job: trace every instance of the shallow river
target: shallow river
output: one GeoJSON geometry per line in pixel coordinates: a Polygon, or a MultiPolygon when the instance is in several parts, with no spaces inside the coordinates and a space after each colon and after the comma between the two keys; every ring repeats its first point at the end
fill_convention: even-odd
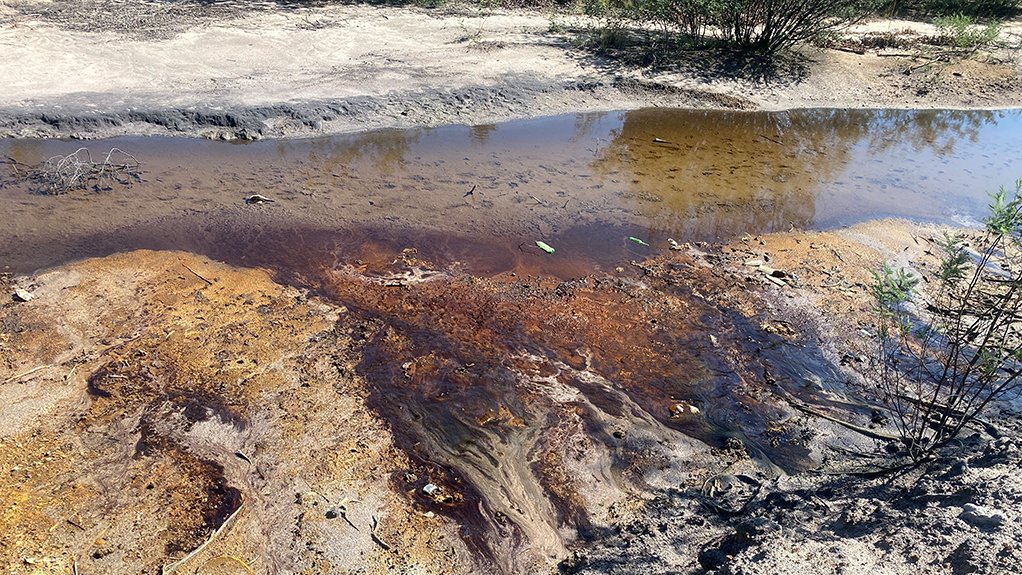
{"type": "Polygon", "coordinates": [[[228,259],[244,258],[255,242],[283,232],[289,244],[336,234],[349,247],[359,235],[400,250],[425,231],[456,259],[478,259],[475,272],[487,273],[522,263],[521,245],[543,240],[559,250],[542,264],[564,275],[584,273],[632,257],[621,238],[632,234],[662,246],[670,236],[679,241],[726,239],[740,234],[839,226],[870,218],[891,216],[970,224],[983,215],[988,193],[1022,176],[1022,111],[919,111],[803,110],[776,113],[664,110],[642,110],[632,112],[571,115],[494,125],[380,132],[327,138],[236,144],[177,138],[124,138],[96,141],[0,140],[0,195],[6,210],[0,236],[0,265],[12,271],[29,271],[71,259],[138,247],[189,249],[228,259]],[[86,146],[99,158],[114,146],[130,153],[142,163],[141,182],[97,192],[81,190],[58,196],[38,194],[46,186],[17,177],[29,167],[86,146]],[[273,198],[274,204],[247,207],[241,200],[254,192],[273,198]]]}

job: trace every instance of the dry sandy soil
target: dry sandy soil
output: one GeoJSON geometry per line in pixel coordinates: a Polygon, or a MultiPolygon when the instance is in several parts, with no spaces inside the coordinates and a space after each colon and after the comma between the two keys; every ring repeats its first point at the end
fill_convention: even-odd
{"type": "MultiPolygon", "coordinates": [[[[1022,103],[1019,61],[1011,49],[999,49],[960,61],[936,62],[916,57],[920,51],[902,47],[867,49],[861,54],[838,50],[806,49],[803,60],[784,66],[770,79],[734,70],[734,63],[704,51],[674,55],[658,65],[635,64],[627,52],[612,59],[572,45],[584,21],[553,13],[506,12],[467,8],[438,11],[406,8],[330,5],[318,7],[224,3],[6,0],[0,3],[0,43],[6,56],[0,64],[0,135],[97,137],[109,135],[163,133],[231,138],[251,138],[334,133],[384,127],[431,126],[455,123],[476,124],[569,112],[626,109],[650,106],[775,110],[805,107],[978,108],[1017,107],[1022,103]]],[[[866,34],[898,33],[909,38],[934,33],[931,25],[881,20],[849,32],[852,44],[866,34]]],[[[1018,43],[1019,24],[1006,26],[1004,40],[1018,43]]]]}

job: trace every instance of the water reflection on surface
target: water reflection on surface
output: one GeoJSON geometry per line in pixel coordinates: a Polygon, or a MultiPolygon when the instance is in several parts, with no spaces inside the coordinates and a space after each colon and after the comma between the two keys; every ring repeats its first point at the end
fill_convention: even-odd
{"type": "MultiPolygon", "coordinates": [[[[875,217],[898,216],[946,222],[975,221],[985,210],[987,193],[1022,176],[1022,113],[1016,111],[803,110],[773,113],[666,110],[647,110],[619,113],[579,114],[485,126],[375,132],[319,139],[268,141],[245,145],[185,139],[125,138],[83,143],[96,151],[115,146],[131,152],[144,163],[145,181],[128,189],[102,193],[78,192],[58,197],[33,196],[30,183],[20,181],[10,164],[0,167],[0,196],[9,207],[0,258],[19,271],[104,252],[79,245],[80,236],[147,236],[159,247],[173,247],[177,238],[194,236],[193,229],[224,228],[220,236],[256,223],[330,230],[358,226],[421,228],[493,238],[510,247],[537,239],[554,239],[580,227],[597,237],[609,228],[630,230],[654,240],[709,240],[795,228],[827,228],[875,217]],[[251,193],[267,194],[278,201],[263,214],[239,205],[240,198],[251,193]],[[50,247],[34,260],[11,247],[26,241],[50,247]],[[145,234],[123,234],[134,227],[145,234]]],[[[75,150],[82,142],[9,140],[0,142],[0,154],[28,166],[75,150]]],[[[103,250],[133,247],[100,240],[103,250]]],[[[584,249],[571,257],[593,258],[584,249]]]]}
{"type": "Polygon", "coordinates": [[[508,188],[539,196],[617,202],[620,209],[637,208],[639,221],[651,229],[690,238],[722,238],[742,232],[774,231],[790,227],[827,227],[873,217],[898,216],[939,219],[976,217],[982,213],[987,192],[1012,181],[1022,170],[1022,141],[1016,135],[1022,127],[1022,114],[1016,111],[937,111],[819,109],[764,113],[648,109],[621,113],[582,114],[498,125],[410,131],[385,131],[353,137],[276,144],[281,157],[303,158],[303,163],[359,179],[373,173],[386,173],[391,183],[414,193],[439,189],[452,184],[480,184],[480,192],[506,193],[508,188]]]}
{"type": "Polygon", "coordinates": [[[647,217],[652,230],[689,237],[727,237],[739,233],[833,226],[878,216],[904,216],[948,221],[949,216],[969,217],[978,215],[986,193],[1022,173],[1019,155],[1022,145],[1014,135],[1022,124],[1018,113],[983,111],[888,111],[808,110],[767,114],[686,112],[668,122],[649,110],[627,114],[592,167],[608,184],[627,184],[627,192],[647,217]]]}

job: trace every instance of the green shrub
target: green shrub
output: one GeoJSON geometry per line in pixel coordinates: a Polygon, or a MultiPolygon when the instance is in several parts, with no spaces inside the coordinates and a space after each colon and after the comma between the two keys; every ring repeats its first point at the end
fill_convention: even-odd
{"type": "Polygon", "coordinates": [[[1022,329],[1019,324],[1022,301],[1022,179],[1011,196],[1003,189],[994,195],[984,235],[967,244],[961,236],[947,236],[939,243],[944,253],[940,266],[926,277],[930,296],[925,301],[912,295],[920,279],[886,267],[874,276],[873,293],[878,314],[879,368],[874,380],[878,397],[893,417],[889,418],[901,439],[904,454],[916,463],[932,458],[969,426],[980,424],[979,417],[993,401],[1016,396],[1022,391],[1022,329]]]}
{"type": "Polygon", "coordinates": [[[884,4],[882,0],[582,0],[586,14],[601,16],[618,23],[625,22],[663,32],[683,35],[690,39],[703,40],[709,36],[708,31],[715,31],[724,42],[739,49],[770,54],[813,40],[829,31],[866,16],[884,4]]]}
{"type": "Polygon", "coordinates": [[[1022,7],[1022,0],[889,0],[882,12],[894,16],[951,16],[960,14],[977,18],[1007,18],[1018,14],[1022,7]]]}
{"type": "Polygon", "coordinates": [[[870,0],[721,0],[715,12],[714,25],[719,28],[725,40],[741,48],[766,53],[774,53],[801,43],[808,42],[831,30],[869,15],[881,6],[881,2],[870,0]]]}
{"type": "Polygon", "coordinates": [[[933,19],[937,28],[936,43],[959,48],[973,48],[986,45],[996,40],[1000,33],[1000,24],[995,22],[984,26],[978,25],[973,17],[960,14],[952,16],[943,16],[933,19]]]}
{"type": "Polygon", "coordinates": [[[1018,0],[926,0],[922,7],[927,13],[937,16],[947,16],[962,15],[983,18],[1008,17],[1017,14],[1022,5],[1022,1],[1018,0]]]}

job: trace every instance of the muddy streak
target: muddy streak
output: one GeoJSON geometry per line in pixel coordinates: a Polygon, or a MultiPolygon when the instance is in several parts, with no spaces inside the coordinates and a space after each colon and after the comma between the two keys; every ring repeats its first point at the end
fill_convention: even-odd
{"type": "MultiPolygon", "coordinates": [[[[285,242],[258,261],[276,271],[281,281],[298,283],[344,305],[357,322],[351,339],[361,343],[362,360],[356,368],[370,386],[369,406],[389,422],[396,440],[415,464],[393,484],[426,508],[453,517],[463,526],[462,537],[492,569],[523,573],[563,554],[566,542],[591,534],[592,526],[577,486],[563,472],[564,449],[549,434],[581,417],[586,432],[608,459],[608,468],[592,470],[614,490],[647,487],[645,476],[677,465],[664,447],[681,441],[682,434],[721,448],[735,437],[766,464],[792,471],[814,464],[804,443],[783,424],[790,415],[771,386],[805,397],[807,376],[829,381],[835,376],[807,333],[790,340],[764,330],[760,324],[729,307],[727,280],[682,254],[660,258],[612,277],[605,274],[565,280],[550,274],[530,274],[527,259],[512,258],[485,278],[465,272],[503,259],[484,257],[478,265],[449,244],[433,262],[415,249],[398,250],[368,241],[355,250],[341,241],[329,258],[322,250],[285,242]]],[[[485,256],[503,250],[475,240],[472,249],[485,256]]]]}
{"type": "MultiPolygon", "coordinates": [[[[137,414],[137,424],[126,436],[117,438],[126,442],[136,435],[132,458],[148,468],[167,464],[171,472],[162,481],[174,485],[173,501],[167,505],[166,512],[174,516],[169,525],[164,550],[168,557],[181,556],[198,547],[243,504],[242,491],[228,481],[223,464],[194,453],[181,439],[196,423],[215,419],[240,431],[248,427],[245,418],[232,404],[240,404],[239,394],[222,382],[212,381],[184,372],[169,359],[145,350],[155,348],[152,336],[144,336],[111,347],[106,351],[115,357],[92,372],[86,379],[86,391],[93,399],[79,424],[83,429],[101,426],[116,430],[118,421],[133,413],[137,414]]],[[[154,489],[155,476],[144,488],[154,489]]],[[[120,433],[112,430],[111,435],[116,438],[120,433]]]]}
{"type": "Polygon", "coordinates": [[[566,279],[575,278],[602,271],[609,272],[633,259],[648,257],[655,250],[630,242],[627,237],[640,232],[637,228],[587,225],[570,228],[561,233],[547,237],[548,242],[558,247],[554,255],[545,254],[531,239],[471,233],[455,233],[395,226],[364,226],[336,229],[298,225],[286,226],[261,218],[247,218],[241,223],[210,216],[209,221],[175,220],[166,225],[132,229],[113,234],[99,234],[83,238],[73,251],[78,258],[92,257],[123,250],[125,246],[156,250],[184,250],[242,267],[261,267],[285,272],[292,276],[288,283],[301,283],[299,276],[307,270],[330,266],[352,265],[370,275],[382,277],[389,273],[386,267],[407,254],[462,272],[485,276],[508,273],[543,275],[566,279]]]}

